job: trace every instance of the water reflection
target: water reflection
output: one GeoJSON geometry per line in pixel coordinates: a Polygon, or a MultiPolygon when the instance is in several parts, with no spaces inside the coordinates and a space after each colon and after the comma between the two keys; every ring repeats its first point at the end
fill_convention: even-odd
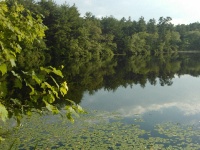
{"type": "MultiPolygon", "coordinates": [[[[67,63],[64,72],[67,81],[71,90],[68,94],[69,98],[74,100],[79,104],[83,98],[84,92],[88,91],[91,95],[97,91],[104,89],[106,91],[115,91],[121,87],[127,87],[129,86],[134,88],[137,84],[143,88],[149,85],[154,85],[169,86],[173,85],[174,80],[180,76],[187,74],[194,77],[198,77],[200,73],[200,67],[199,54],[193,54],[183,54],[163,55],[154,57],[146,56],[134,56],[129,58],[125,58],[121,56],[106,60],[94,61],[81,61],[75,62],[71,61],[67,63]]],[[[172,93],[167,95],[168,98],[172,93]]],[[[141,93],[142,96],[147,94],[141,93]]],[[[167,88],[163,90],[168,90],[167,88]]]]}
{"type": "MultiPolygon", "coordinates": [[[[154,110],[162,110],[162,108],[176,107],[183,111],[186,114],[195,114],[199,112],[197,108],[199,96],[197,89],[199,89],[198,84],[200,69],[200,53],[174,53],[170,54],[163,54],[158,56],[140,55],[135,55],[131,57],[121,56],[116,56],[113,58],[106,58],[91,60],[84,59],[63,60],[56,62],[57,66],[65,65],[63,72],[65,79],[61,79],[67,81],[70,89],[66,97],[73,100],[77,103],[82,105],[86,108],[97,109],[121,112],[125,116],[130,116],[133,114],[142,114],[154,110]]],[[[26,97],[28,90],[23,90],[23,92],[17,92],[19,97],[26,97]]],[[[61,108],[65,105],[66,101],[57,101],[58,108],[61,108]]],[[[0,87],[2,89],[11,81],[3,81],[6,83],[0,87]]],[[[40,108],[44,107],[39,105],[30,105],[34,108],[40,108]]],[[[14,112],[21,113],[21,111],[14,107],[14,112]]]]}
{"type": "MultiPolygon", "coordinates": [[[[72,147],[78,144],[84,144],[78,146],[82,147],[87,144],[90,147],[96,148],[98,144],[102,149],[102,145],[110,144],[101,141],[109,141],[112,134],[113,142],[117,141],[116,147],[120,147],[119,143],[123,143],[127,146],[144,143],[145,149],[147,145],[155,146],[159,144],[158,148],[173,146],[185,147],[186,144],[195,149],[194,146],[199,147],[199,143],[200,115],[200,96],[199,92],[200,86],[200,65],[199,54],[177,54],[171,55],[162,55],[154,57],[146,56],[134,56],[126,59],[122,56],[103,60],[92,60],[88,61],[84,60],[76,60],[57,62],[57,65],[65,64],[64,74],[70,88],[68,95],[67,93],[68,98],[74,100],[87,110],[90,114],[84,115],[76,120],[75,124],[71,125],[56,116],[47,115],[45,116],[39,116],[35,115],[27,121],[26,119],[18,134],[11,134],[4,145],[0,145],[0,149],[6,145],[10,147],[17,136],[20,137],[21,144],[19,144],[21,148],[34,147],[39,142],[38,147],[50,147],[53,149],[63,147],[72,147]],[[181,127],[180,124],[186,124],[186,126],[181,127]],[[125,139],[130,139],[127,144],[125,139]],[[120,118],[120,122],[116,121],[120,118]],[[189,129],[187,125],[191,125],[189,129]]],[[[58,104],[62,110],[62,101],[58,101],[58,104]]]]}
{"type": "Polygon", "coordinates": [[[126,59],[122,57],[118,57],[100,64],[91,63],[87,63],[88,67],[81,67],[79,64],[79,72],[72,74],[75,76],[69,80],[68,79],[71,89],[77,89],[70,93],[71,98],[78,101],[85,108],[108,111],[120,112],[123,117],[130,117],[137,114],[142,115],[149,114],[156,112],[164,115],[175,116],[174,121],[181,116],[179,115],[188,116],[196,115],[200,113],[199,106],[200,108],[200,96],[199,92],[200,86],[200,62],[199,58],[200,54],[197,53],[193,54],[187,54],[177,53],[179,54],[167,55],[163,55],[154,57],[144,56],[136,56],[126,59]],[[75,96],[78,95],[78,98],[75,96]]]}
{"type": "Polygon", "coordinates": [[[172,107],[177,108],[182,111],[184,115],[192,115],[200,113],[199,107],[200,105],[199,99],[200,100],[199,88],[200,78],[193,77],[189,75],[184,75],[179,77],[176,76],[173,80],[173,86],[164,86],[164,87],[159,84],[153,85],[153,86],[149,83],[146,84],[145,88],[143,88],[139,85],[124,87],[120,87],[112,93],[102,89],[95,93],[96,94],[90,95],[89,93],[85,93],[84,97],[81,104],[84,107],[100,110],[121,112],[124,117],[132,116],[136,114],[141,114],[148,113],[152,111],[161,111],[164,109],[170,108],[172,107]]]}

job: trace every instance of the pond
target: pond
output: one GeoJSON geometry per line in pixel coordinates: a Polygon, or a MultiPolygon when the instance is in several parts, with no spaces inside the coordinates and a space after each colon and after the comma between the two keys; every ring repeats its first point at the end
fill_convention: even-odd
{"type": "MultiPolygon", "coordinates": [[[[125,59],[124,56],[117,56],[112,59],[95,61],[94,60],[88,61],[81,60],[72,62],[65,62],[67,67],[64,71],[70,90],[68,94],[69,98],[74,100],[82,106],[88,113],[75,118],[75,123],[71,124],[65,117],[55,116],[48,114],[42,116],[35,114],[30,118],[25,116],[22,120],[21,127],[14,127],[16,123],[11,118],[6,124],[2,124],[2,129],[7,128],[0,133],[6,138],[0,145],[0,149],[7,149],[11,148],[24,149],[121,149],[194,149],[200,149],[200,95],[199,91],[200,87],[200,53],[179,53],[170,55],[162,55],[154,57],[146,56],[135,56],[125,59]]],[[[60,107],[62,110],[62,103],[60,107]]]]}

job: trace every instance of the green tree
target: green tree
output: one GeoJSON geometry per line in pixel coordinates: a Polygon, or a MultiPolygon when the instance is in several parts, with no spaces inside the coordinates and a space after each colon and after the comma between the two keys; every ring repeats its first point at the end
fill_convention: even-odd
{"type": "MultiPolygon", "coordinates": [[[[61,71],[54,68],[50,66],[46,68],[40,67],[37,72],[33,71],[35,70],[25,71],[17,69],[18,63],[17,61],[20,53],[25,49],[30,47],[34,42],[38,43],[42,40],[45,35],[46,26],[43,25],[40,15],[35,15],[36,18],[33,18],[31,12],[15,2],[10,5],[6,3],[8,1],[0,1],[0,20],[2,20],[0,23],[0,30],[1,34],[0,39],[0,70],[1,74],[0,79],[0,88],[1,92],[0,97],[0,118],[4,121],[9,117],[14,117],[19,122],[23,114],[27,114],[30,115],[33,110],[43,110],[44,106],[50,111],[54,113],[59,113],[59,111],[54,104],[55,100],[60,98],[64,99],[64,97],[67,93],[68,90],[67,83],[64,81],[58,84],[55,78],[56,76],[63,77],[61,71]],[[18,92],[23,90],[23,93],[18,92]]],[[[71,114],[83,110],[72,102],[73,106],[66,106],[67,116],[69,119],[73,121],[71,114]]]]}
{"type": "Polygon", "coordinates": [[[199,50],[200,48],[199,49],[200,45],[200,41],[199,43],[200,39],[200,31],[196,31],[198,30],[194,31],[190,31],[185,34],[184,38],[185,42],[186,40],[188,44],[187,45],[185,48],[188,50],[199,50]]]}
{"type": "Polygon", "coordinates": [[[169,22],[173,19],[170,17],[165,17],[167,18],[160,17],[159,19],[158,28],[159,38],[161,42],[164,42],[165,41],[167,37],[166,36],[167,32],[171,30],[173,27],[173,25],[169,22]]]}
{"type": "Polygon", "coordinates": [[[137,32],[145,32],[147,30],[146,21],[145,22],[144,17],[140,17],[138,22],[137,25],[137,32]]]}
{"type": "Polygon", "coordinates": [[[156,20],[154,19],[150,19],[147,23],[147,32],[149,33],[153,33],[151,34],[156,33],[158,32],[158,31],[156,23],[156,20]]]}
{"type": "MultiPolygon", "coordinates": [[[[118,20],[112,16],[108,17],[103,17],[101,20],[101,24],[102,34],[106,36],[104,37],[111,37],[113,38],[113,42],[111,42],[115,45],[116,43],[116,48],[113,49],[115,50],[113,50],[115,54],[120,54],[125,53],[123,47],[124,49],[124,40],[123,38],[124,36],[121,25],[119,20],[118,20]]],[[[121,22],[122,24],[122,21],[121,22]]]]}
{"type": "Polygon", "coordinates": [[[133,34],[130,40],[130,45],[129,50],[130,48],[131,52],[136,54],[141,53],[148,53],[150,52],[148,46],[146,42],[146,38],[148,38],[149,34],[145,32],[138,32],[140,33],[133,34]]]}

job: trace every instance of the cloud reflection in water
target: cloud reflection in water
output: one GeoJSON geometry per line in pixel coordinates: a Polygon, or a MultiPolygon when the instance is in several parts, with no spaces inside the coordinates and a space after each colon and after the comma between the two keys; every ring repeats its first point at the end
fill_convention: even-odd
{"type": "MultiPolygon", "coordinates": [[[[83,107],[87,107],[98,110],[119,112],[125,117],[132,116],[136,114],[141,114],[148,113],[152,111],[157,111],[162,112],[163,109],[173,108],[177,108],[181,111],[183,115],[194,115],[200,113],[200,95],[199,91],[200,87],[200,78],[193,77],[189,75],[184,75],[179,77],[177,75],[173,80],[173,84],[170,86],[161,86],[158,84],[156,86],[150,85],[150,83],[146,84],[145,88],[140,87],[140,85],[135,85],[131,88],[132,87],[119,87],[115,92],[109,92],[102,89],[98,91],[92,95],[85,93],[84,98],[81,104],[83,107]]],[[[159,84],[159,79],[158,82],[159,84]]]]}

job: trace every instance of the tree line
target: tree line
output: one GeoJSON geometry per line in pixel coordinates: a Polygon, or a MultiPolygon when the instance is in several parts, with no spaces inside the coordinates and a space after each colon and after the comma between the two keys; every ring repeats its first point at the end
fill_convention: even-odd
{"type": "MultiPolygon", "coordinates": [[[[154,18],[146,22],[144,17],[141,17],[137,20],[133,20],[129,17],[127,20],[124,16],[121,20],[117,19],[112,16],[107,16],[100,18],[95,17],[91,12],[87,12],[84,17],[81,17],[77,7],[75,5],[71,6],[66,3],[59,5],[55,2],[51,0],[43,0],[39,1],[29,0],[16,0],[21,4],[35,14],[43,14],[43,22],[48,28],[45,33],[46,37],[42,45],[36,45],[38,50],[40,48],[45,49],[45,58],[54,60],[63,57],[76,57],[74,58],[85,57],[89,58],[106,57],[116,54],[124,54],[128,55],[139,54],[151,54],[176,51],[181,50],[200,50],[200,46],[199,42],[200,38],[200,23],[198,22],[192,23],[187,25],[183,24],[179,25],[175,25],[171,23],[172,17],[160,17],[157,22],[154,18]]],[[[7,1],[11,4],[13,0],[7,1]]]]}

